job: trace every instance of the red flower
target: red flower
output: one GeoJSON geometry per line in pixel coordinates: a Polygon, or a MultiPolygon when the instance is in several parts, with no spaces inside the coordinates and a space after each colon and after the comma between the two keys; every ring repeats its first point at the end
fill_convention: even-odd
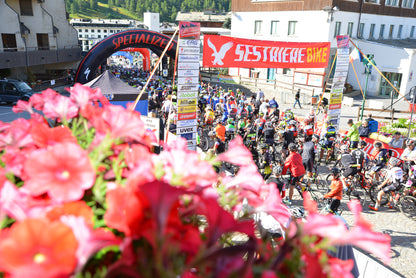
{"type": "Polygon", "coordinates": [[[216,160],[229,162],[230,163],[241,166],[248,166],[254,164],[254,163],[251,152],[244,146],[242,138],[238,135],[236,138],[229,143],[229,150],[226,152],[219,155],[216,159],[216,160]]]}
{"type": "Polygon", "coordinates": [[[85,190],[91,188],[95,181],[95,172],[91,162],[87,154],[79,145],[71,143],[60,143],[41,150],[32,152],[26,161],[25,166],[25,170],[28,177],[24,187],[30,191],[32,195],[37,196],[46,193],[53,199],[59,202],[77,201],[81,199],[85,190]]]}
{"type": "Polygon", "coordinates": [[[93,220],[93,212],[92,210],[85,202],[81,201],[78,201],[74,202],[66,203],[60,206],[56,206],[51,210],[47,212],[46,216],[52,221],[59,220],[62,216],[66,215],[79,216],[83,218],[85,222],[89,227],[93,228],[94,225],[93,220]]]}
{"type": "Polygon", "coordinates": [[[48,220],[40,218],[41,219],[28,219],[21,222],[17,222],[8,230],[2,232],[0,244],[0,270],[5,272],[13,277],[53,277],[69,276],[74,270],[76,266],[76,259],[75,255],[77,248],[77,242],[72,230],[61,222],[49,222],[48,220]]]}
{"type": "Polygon", "coordinates": [[[15,106],[13,106],[12,110],[14,113],[18,113],[27,112],[31,114],[33,114],[34,113],[33,106],[31,102],[22,100],[18,100],[15,106]]]}
{"type": "Polygon", "coordinates": [[[34,141],[37,146],[41,148],[58,143],[68,142],[77,143],[77,139],[73,135],[71,131],[68,127],[64,126],[60,126],[52,128],[49,128],[46,124],[40,123],[38,124],[34,124],[31,130],[31,134],[34,141]]]}
{"type": "Polygon", "coordinates": [[[76,104],[69,98],[65,96],[60,95],[56,95],[54,99],[45,103],[42,111],[45,115],[47,117],[51,119],[59,119],[62,121],[66,121],[75,117],[78,113],[78,108],[76,104]]]}
{"type": "Polygon", "coordinates": [[[149,204],[145,197],[130,186],[120,187],[107,191],[106,201],[108,208],[104,216],[104,219],[108,227],[121,231],[127,236],[137,236],[141,234],[141,230],[145,215],[145,210],[148,208],[149,204]]]}
{"type": "Polygon", "coordinates": [[[35,94],[32,96],[31,97],[29,101],[33,106],[36,109],[40,111],[43,110],[45,103],[53,101],[55,97],[59,96],[59,94],[55,91],[49,88],[48,89],[44,91],[43,90],[41,94],[35,94]]]}

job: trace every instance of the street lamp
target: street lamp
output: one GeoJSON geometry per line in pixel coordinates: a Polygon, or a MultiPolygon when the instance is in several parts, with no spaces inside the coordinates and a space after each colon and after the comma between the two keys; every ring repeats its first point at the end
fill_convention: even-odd
{"type": "Polygon", "coordinates": [[[327,22],[329,23],[333,21],[334,17],[333,18],[333,13],[339,11],[339,7],[335,6],[333,7],[327,6],[323,8],[323,11],[327,12],[328,14],[327,22]]]}

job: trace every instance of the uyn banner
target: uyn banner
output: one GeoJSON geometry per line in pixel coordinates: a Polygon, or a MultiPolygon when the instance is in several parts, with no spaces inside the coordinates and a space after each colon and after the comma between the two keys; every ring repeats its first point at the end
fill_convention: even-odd
{"type": "Polygon", "coordinates": [[[268,41],[245,39],[214,35],[204,35],[203,60],[203,67],[231,67],[254,68],[323,68],[327,67],[329,58],[330,46],[329,42],[304,43],[290,42],[268,41]]]}

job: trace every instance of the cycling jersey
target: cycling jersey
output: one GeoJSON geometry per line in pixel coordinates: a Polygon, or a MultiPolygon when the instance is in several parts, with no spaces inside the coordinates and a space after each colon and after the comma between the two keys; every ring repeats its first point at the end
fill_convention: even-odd
{"type": "Polygon", "coordinates": [[[388,150],[386,149],[381,149],[381,150],[377,152],[375,156],[376,158],[376,166],[383,166],[387,163],[388,159],[388,150]]]}
{"type": "Polygon", "coordinates": [[[226,131],[229,132],[235,132],[236,129],[234,125],[232,124],[228,124],[226,127],[226,131]]]}
{"type": "Polygon", "coordinates": [[[366,154],[362,149],[356,149],[352,151],[351,154],[353,158],[355,165],[362,167],[366,154]]]}

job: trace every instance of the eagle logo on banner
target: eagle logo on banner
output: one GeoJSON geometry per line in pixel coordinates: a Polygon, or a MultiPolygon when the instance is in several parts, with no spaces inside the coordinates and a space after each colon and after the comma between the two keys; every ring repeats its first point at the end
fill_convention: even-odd
{"type": "Polygon", "coordinates": [[[208,46],[212,49],[213,53],[214,54],[210,55],[214,57],[213,65],[222,65],[224,64],[222,60],[225,56],[228,51],[230,50],[233,45],[233,43],[231,42],[229,42],[221,46],[220,50],[218,52],[215,46],[211,41],[212,40],[208,39],[208,46]]]}

